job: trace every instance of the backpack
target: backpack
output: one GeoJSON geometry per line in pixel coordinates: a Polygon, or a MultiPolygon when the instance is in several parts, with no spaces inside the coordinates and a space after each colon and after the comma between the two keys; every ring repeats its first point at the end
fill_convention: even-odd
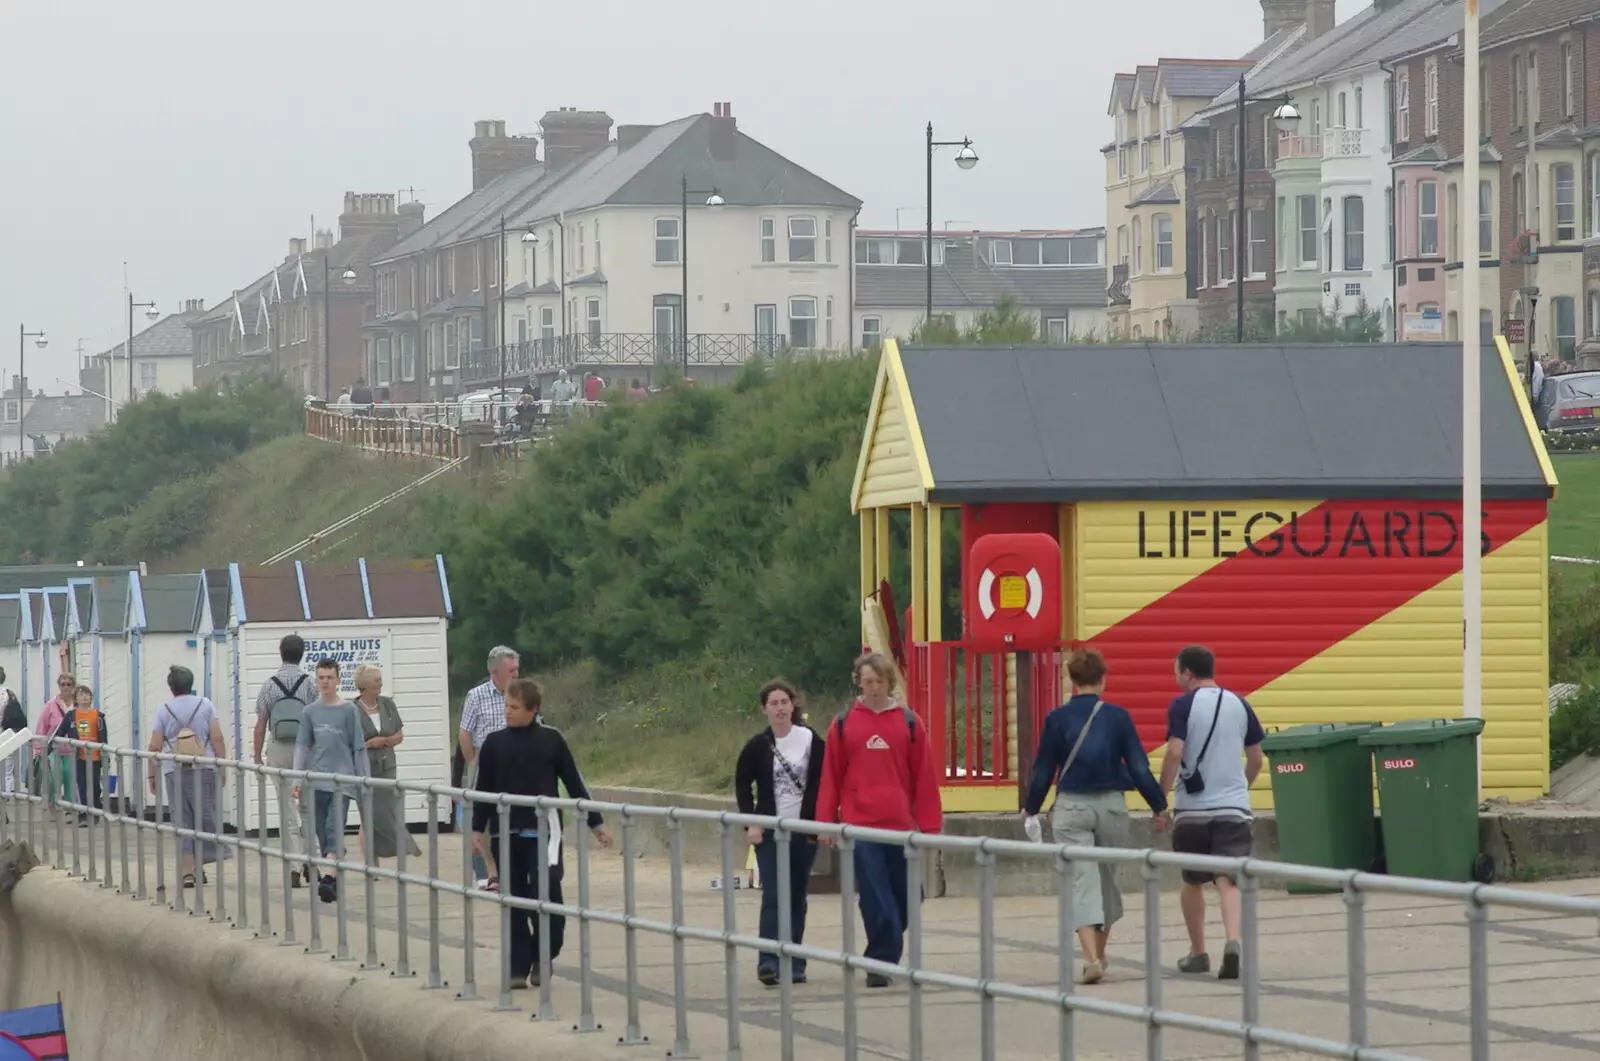
{"type": "MultiPolygon", "coordinates": [[[[911,743],[914,747],[917,740],[917,717],[914,711],[905,705],[900,705],[900,709],[907,723],[911,743]]],[[[836,746],[841,750],[846,746],[842,743],[844,736],[844,723],[851,709],[847,709],[836,717],[832,727],[839,742],[836,746]]]]}
{"type": "Polygon", "coordinates": [[[4,689],[5,703],[3,710],[0,714],[0,731],[20,731],[28,728],[25,709],[11,690],[4,689]]]}
{"type": "MultiPolygon", "coordinates": [[[[199,710],[207,702],[203,699],[195,707],[188,719],[180,728],[172,743],[175,753],[183,756],[204,757],[207,753],[207,744],[192,728],[193,721],[199,710]]],[[[167,704],[168,710],[171,711],[171,705],[167,704]]]]}
{"type": "Polygon", "coordinates": [[[299,693],[309,679],[302,673],[292,686],[285,686],[279,677],[274,676],[269,680],[283,695],[268,708],[268,727],[273,740],[280,743],[294,743],[297,739],[303,713],[309,702],[302,699],[299,693]]]}

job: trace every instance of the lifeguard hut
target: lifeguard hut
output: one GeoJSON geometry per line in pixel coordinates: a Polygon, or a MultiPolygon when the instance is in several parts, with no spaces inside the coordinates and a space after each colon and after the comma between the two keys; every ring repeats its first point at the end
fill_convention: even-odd
{"type": "MultiPolygon", "coordinates": [[[[1163,744],[1177,650],[1196,642],[1217,652],[1219,681],[1248,698],[1266,726],[1457,716],[1461,710],[1461,344],[901,347],[890,340],[881,358],[850,502],[860,518],[860,594],[886,604],[911,703],[935,742],[946,811],[1016,811],[1043,717],[1064,698],[1063,654],[1079,642],[1100,648],[1111,667],[1107,697],[1130,709],[1147,750],[1163,744]]],[[[1484,793],[1522,800],[1548,790],[1548,556],[1546,510],[1557,483],[1505,344],[1481,348],[1483,469],[1484,793]]],[[[1252,798],[1271,806],[1265,776],[1252,798]]]]}

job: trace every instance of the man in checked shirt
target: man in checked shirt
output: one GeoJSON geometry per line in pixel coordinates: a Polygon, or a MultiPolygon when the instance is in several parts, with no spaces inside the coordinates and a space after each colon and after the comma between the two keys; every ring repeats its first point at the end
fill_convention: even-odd
{"type": "MultiPolygon", "coordinates": [[[[520,661],[518,652],[501,644],[491,649],[488,655],[489,680],[469,691],[463,703],[458,741],[466,768],[462,783],[464,788],[472,789],[476,779],[476,758],[488,736],[506,726],[505,707],[505,691],[509,683],[519,677],[520,661]]],[[[481,885],[487,876],[487,868],[483,860],[474,856],[474,872],[481,885]]],[[[470,810],[465,816],[470,819],[470,810]]]]}

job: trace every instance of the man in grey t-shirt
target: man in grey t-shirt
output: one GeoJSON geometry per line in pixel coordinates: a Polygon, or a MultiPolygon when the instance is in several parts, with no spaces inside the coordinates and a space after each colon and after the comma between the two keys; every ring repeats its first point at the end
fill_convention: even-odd
{"type": "MultiPolygon", "coordinates": [[[[319,774],[331,774],[366,778],[370,773],[363,732],[354,707],[339,694],[339,664],[333,659],[322,659],[315,670],[320,699],[304,708],[295,751],[294,770],[319,774]]],[[[357,794],[357,785],[316,779],[310,783],[313,791],[313,814],[320,857],[338,859],[342,854],[350,799],[357,794]]],[[[323,902],[332,903],[337,897],[337,870],[329,867],[319,880],[318,893],[323,902]]],[[[296,785],[295,798],[300,798],[301,786],[296,785]]]]}
{"type": "MultiPolygon", "coordinates": [[[[301,669],[306,644],[300,635],[291,633],[280,640],[280,669],[263,683],[256,702],[256,721],[253,735],[254,763],[284,770],[293,768],[300,713],[305,705],[318,698],[316,683],[301,669]],[[279,739],[272,728],[284,730],[286,739],[279,739]]],[[[310,814],[303,798],[291,794],[296,788],[293,781],[274,775],[272,782],[279,812],[279,845],[286,859],[301,860],[309,855],[302,824],[310,814]]],[[[298,888],[312,879],[308,862],[290,873],[291,887],[298,888]]],[[[264,818],[265,806],[256,812],[264,818]]]]}

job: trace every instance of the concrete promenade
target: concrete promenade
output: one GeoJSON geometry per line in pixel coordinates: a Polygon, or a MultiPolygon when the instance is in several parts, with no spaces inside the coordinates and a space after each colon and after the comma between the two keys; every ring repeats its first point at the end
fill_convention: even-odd
{"type": "MultiPolygon", "coordinates": [[[[379,970],[360,969],[366,949],[363,887],[352,877],[348,896],[350,961],[332,962],[337,933],[333,907],[318,903],[325,954],[305,955],[312,891],[295,891],[298,946],[254,938],[260,904],[257,861],[247,853],[249,928],[190,922],[183,935],[199,933],[275,967],[285,961],[335,967],[350,983],[375,982],[402,1007],[463,1013],[515,1041],[543,1044],[533,1057],[654,1057],[676,1047],[671,939],[639,932],[640,1027],[649,1045],[617,1046],[626,1025],[624,940],[620,926],[593,925],[594,1011],[604,1030],[587,1035],[571,1030],[580,1013],[577,924],[569,920],[566,951],[556,965],[552,1022],[532,1023],[539,992],[515,991],[516,1012],[496,1012],[500,992],[498,909],[487,903],[473,903],[478,1001],[456,1000],[463,970],[465,917],[461,896],[441,895],[441,970],[449,988],[427,991],[427,889],[406,888],[412,979],[392,978],[400,927],[394,883],[376,883],[379,970]]],[[[1574,1061],[1600,1054],[1600,1014],[1593,1002],[1600,977],[1600,944],[1594,922],[1509,910],[1491,910],[1492,1022],[1496,1061],[1574,1061]]],[[[1372,895],[1366,918],[1371,1045],[1438,1059],[1467,1058],[1467,928],[1460,904],[1372,895]]],[[[1263,1024],[1336,1040],[1346,1034],[1344,906],[1339,896],[1295,896],[1264,890],[1259,904],[1263,1024]]],[[[1054,898],[1006,898],[996,909],[997,980],[1047,988],[1058,982],[1054,898]]],[[[724,949],[690,940],[687,950],[687,1031],[693,1055],[720,1059],[728,1044],[724,949]]],[[[808,984],[794,988],[795,1056],[804,1060],[842,1057],[844,1010],[841,970],[813,960],[808,984]]],[[[1171,970],[1185,940],[1174,896],[1168,894],[1162,912],[1163,1008],[1231,1020],[1240,1015],[1240,987],[1171,970]]],[[[934,970],[976,977],[979,959],[978,909],[975,899],[931,899],[924,905],[925,961],[934,970]]],[[[961,1061],[979,1057],[979,999],[962,991],[927,986],[923,1006],[925,1058],[961,1061]]],[[[861,1057],[905,1058],[910,1034],[907,986],[868,991],[857,976],[861,1057]]],[[[741,1031],[746,1058],[780,1058],[779,993],[755,982],[755,954],[741,951],[738,961],[741,1031]]],[[[1058,1019],[1047,1006],[997,1001],[998,1056],[1019,1060],[1057,1058],[1058,1019]]],[[[1144,1004],[1141,896],[1130,893],[1126,918],[1113,935],[1111,978],[1086,993],[1133,1006],[1144,1004]]],[[[1095,1014],[1076,1019],[1078,1058],[1143,1057],[1145,1027],[1095,1014]]],[[[108,920],[124,909],[146,916],[150,907],[85,881],[68,881],[45,865],[20,887],[94,902],[108,920]]],[[[670,878],[665,858],[650,854],[637,860],[638,917],[670,921],[670,878]]],[[[722,894],[709,886],[717,867],[694,865],[684,872],[687,922],[716,931],[722,927],[722,894]]],[[[1220,1038],[1170,1029],[1164,1033],[1165,1057],[1179,1059],[1241,1057],[1241,1045],[1220,1038]]],[[[615,849],[593,852],[590,905],[621,911],[622,863],[615,849]]],[[[837,949],[843,912],[839,895],[813,899],[807,944],[837,949]]],[[[754,935],[760,893],[737,892],[738,930],[754,935]]],[[[445,878],[460,864],[459,839],[444,835],[438,859],[445,878]]],[[[1539,890],[1600,895],[1600,880],[1543,884],[1539,890]]],[[[272,921],[279,933],[283,924],[278,867],[272,864],[272,921]]],[[[227,866],[227,910],[236,915],[238,861],[227,866]]],[[[575,851],[568,849],[566,900],[577,902],[575,851]]],[[[154,851],[147,837],[147,884],[155,889],[154,851]]],[[[426,857],[410,859],[407,872],[424,872],[426,857]]],[[[208,888],[206,907],[216,909],[215,888],[208,888]]]]}

